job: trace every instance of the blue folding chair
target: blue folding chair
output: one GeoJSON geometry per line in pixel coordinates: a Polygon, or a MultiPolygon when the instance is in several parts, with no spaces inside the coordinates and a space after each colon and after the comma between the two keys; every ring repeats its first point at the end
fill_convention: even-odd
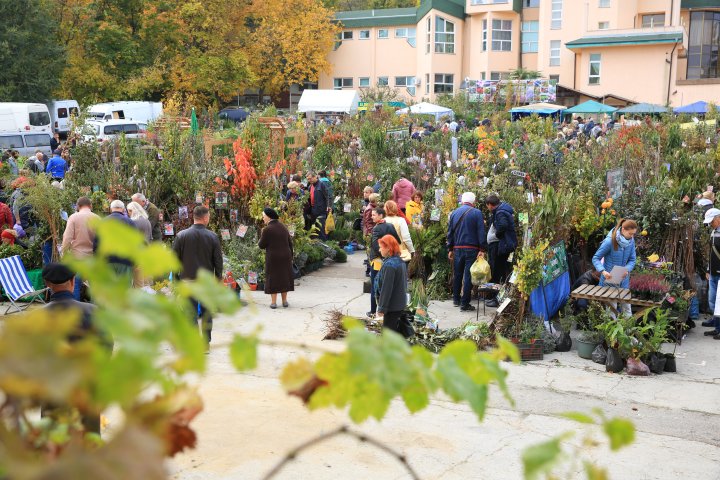
{"type": "Polygon", "coordinates": [[[11,305],[6,310],[4,314],[13,313],[9,310],[13,308],[20,312],[27,308],[34,301],[45,302],[42,296],[48,289],[34,290],[30,282],[25,268],[19,255],[0,259],[0,282],[11,305]],[[20,306],[16,302],[24,300],[30,300],[27,304],[20,306]]]}

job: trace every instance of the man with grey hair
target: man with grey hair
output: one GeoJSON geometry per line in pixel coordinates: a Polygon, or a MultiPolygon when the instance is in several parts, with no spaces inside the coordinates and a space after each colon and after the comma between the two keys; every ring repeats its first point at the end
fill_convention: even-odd
{"type": "Polygon", "coordinates": [[[131,201],[136,202],[144,208],[148,215],[148,219],[150,222],[152,229],[152,241],[162,241],[163,236],[162,229],[162,225],[160,219],[160,210],[141,193],[137,193],[132,196],[131,201]]]}
{"type": "MultiPolygon", "coordinates": [[[[111,210],[111,214],[104,218],[103,222],[111,221],[120,222],[137,229],[135,224],[125,213],[125,204],[120,200],[113,200],[110,205],[111,210]]],[[[133,265],[130,259],[119,257],[111,254],[107,259],[118,276],[127,276],[132,282],[133,272],[133,265]]],[[[115,240],[110,238],[101,239],[96,235],[94,242],[94,247],[93,252],[97,252],[100,241],[107,242],[111,242],[115,240]]]]}

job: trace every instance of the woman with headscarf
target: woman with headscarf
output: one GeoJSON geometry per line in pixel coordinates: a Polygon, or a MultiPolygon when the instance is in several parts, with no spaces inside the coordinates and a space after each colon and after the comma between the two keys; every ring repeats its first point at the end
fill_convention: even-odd
{"type": "Polygon", "coordinates": [[[287,299],[287,293],[294,290],[293,259],[293,251],[292,238],[286,226],[280,222],[278,213],[270,208],[265,208],[263,212],[263,221],[267,226],[262,230],[258,246],[266,251],[265,260],[265,293],[271,295],[271,301],[270,308],[277,309],[277,294],[281,293],[282,304],[286,309],[289,305],[287,299]]]}
{"type": "Polygon", "coordinates": [[[133,201],[126,206],[127,211],[130,218],[135,224],[138,229],[142,231],[148,244],[152,241],[152,226],[149,220],[146,210],[138,203],[133,201]]]}

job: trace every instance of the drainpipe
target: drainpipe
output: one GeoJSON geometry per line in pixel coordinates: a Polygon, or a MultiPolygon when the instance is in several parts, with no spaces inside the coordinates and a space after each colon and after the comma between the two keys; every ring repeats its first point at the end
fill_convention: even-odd
{"type": "Polygon", "coordinates": [[[573,52],[574,54],[573,67],[573,89],[575,90],[577,89],[576,85],[577,73],[577,55],[579,55],[575,52],[573,52]]]}
{"type": "Polygon", "coordinates": [[[670,58],[669,62],[668,84],[666,102],[666,106],[670,104],[671,85],[674,54],[677,47],[678,43],[676,42],[673,47],[670,58]]]}
{"type": "MultiPolygon", "coordinates": [[[[522,52],[522,33],[523,13],[523,8],[521,8],[521,11],[519,15],[520,19],[519,20],[520,34],[521,42],[519,42],[520,46],[518,50],[518,61],[519,69],[523,69],[522,52]]],[[[538,34],[539,36],[539,31],[538,34]]]]}

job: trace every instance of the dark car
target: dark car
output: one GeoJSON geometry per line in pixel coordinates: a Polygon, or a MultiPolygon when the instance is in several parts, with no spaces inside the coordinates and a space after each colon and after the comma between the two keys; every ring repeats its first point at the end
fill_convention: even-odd
{"type": "Polygon", "coordinates": [[[242,108],[238,107],[234,108],[226,108],[220,111],[218,115],[220,119],[232,121],[236,123],[240,123],[244,121],[248,116],[248,112],[242,108]]]}

